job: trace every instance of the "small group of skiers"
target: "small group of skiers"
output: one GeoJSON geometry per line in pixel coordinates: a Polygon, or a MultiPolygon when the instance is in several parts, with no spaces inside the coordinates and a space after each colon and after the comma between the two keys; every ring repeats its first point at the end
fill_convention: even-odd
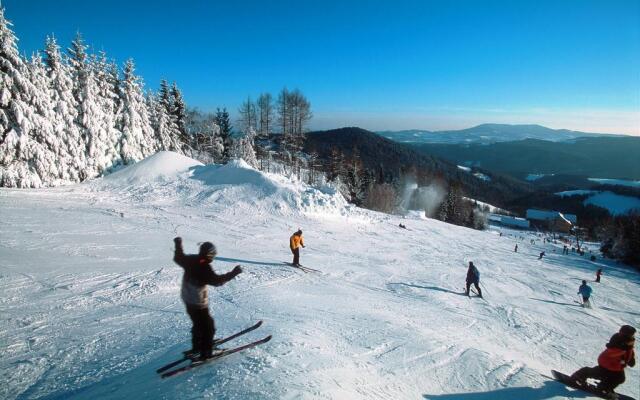
{"type": "MultiPolygon", "coordinates": [[[[211,265],[217,254],[216,247],[210,242],[205,242],[200,245],[198,254],[184,254],[181,237],[175,237],[174,262],[184,269],[184,273],[181,286],[181,297],[185,304],[187,313],[192,321],[192,349],[185,353],[192,356],[197,360],[204,360],[213,356],[216,349],[214,345],[215,321],[209,313],[207,285],[218,286],[223,285],[242,273],[242,266],[236,265],[231,271],[221,275],[216,274],[211,265]]],[[[625,381],[624,369],[628,366],[633,367],[635,363],[634,345],[636,329],[628,325],[623,325],[618,332],[613,335],[598,358],[598,365],[594,367],[585,367],[575,372],[571,377],[578,385],[585,385],[588,378],[599,380],[597,389],[605,395],[614,395],[613,390],[625,381]]],[[[482,298],[482,292],[479,284],[480,273],[472,261],[468,262],[465,295],[470,296],[471,284],[475,287],[478,297],[482,298]]],[[[299,248],[304,246],[302,232],[299,228],[290,238],[290,246],[293,256],[293,266],[299,266],[299,248]]],[[[592,291],[584,279],[578,293],[582,295],[583,305],[590,307],[589,299],[592,291]]],[[[597,272],[596,282],[600,282],[601,268],[597,272]]]]}
{"type": "MultiPolygon", "coordinates": [[[[177,236],[174,240],[175,247],[174,254],[174,262],[184,269],[184,273],[181,285],[181,297],[186,306],[186,310],[192,322],[192,347],[186,354],[202,360],[212,357],[214,352],[215,321],[209,313],[208,304],[208,295],[207,286],[221,286],[233,279],[242,272],[242,267],[237,265],[228,273],[219,275],[214,272],[211,264],[217,254],[216,247],[210,242],[205,242],[200,245],[198,254],[184,255],[181,238],[177,236]]],[[[299,266],[299,247],[305,247],[302,235],[302,230],[298,229],[290,238],[290,247],[293,254],[293,266],[299,266]]]]}

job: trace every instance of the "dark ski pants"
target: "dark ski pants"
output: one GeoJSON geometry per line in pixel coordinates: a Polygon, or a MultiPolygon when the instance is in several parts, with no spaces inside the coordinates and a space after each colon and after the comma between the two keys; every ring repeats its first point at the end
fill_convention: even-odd
{"type": "Polygon", "coordinates": [[[193,350],[199,352],[205,357],[210,355],[211,353],[215,331],[215,324],[213,319],[209,314],[208,308],[198,308],[188,305],[186,306],[187,312],[193,324],[192,331],[192,346],[193,350]]]}
{"type": "Polygon", "coordinates": [[[296,249],[291,249],[292,252],[294,257],[293,258],[293,264],[295,265],[299,265],[299,248],[294,248],[296,249]]]}
{"type": "Polygon", "coordinates": [[[611,371],[596,365],[595,367],[584,367],[574,373],[571,378],[575,380],[585,381],[588,378],[599,380],[600,382],[597,386],[599,390],[607,391],[608,392],[613,391],[616,387],[625,382],[625,375],[624,371],[611,371]]]}
{"type": "Polygon", "coordinates": [[[478,282],[473,282],[467,281],[466,284],[466,293],[468,296],[472,282],[475,287],[477,291],[479,296],[482,297],[482,293],[478,282]]]}

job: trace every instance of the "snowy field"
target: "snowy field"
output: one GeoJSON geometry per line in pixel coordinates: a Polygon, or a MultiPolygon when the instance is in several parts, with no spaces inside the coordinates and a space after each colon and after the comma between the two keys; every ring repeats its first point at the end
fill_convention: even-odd
{"type": "MultiPolygon", "coordinates": [[[[105,179],[79,186],[42,190],[0,190],[0,399],[134,399],[458,399],[462,400],[590,398],[546,378],[552,368],[569,373],[581,366],[593,365],[608,339],[623,323],[640,327],[640,275],[613,264],[575,255],[561,256],[562,244],[529,244],[534,235],[500,228],[480,232],[428,219],[396,217],[354,208],[330,190],[319,191],[278,176],[267,176],[238,163],[226,166],[205,166],[171,153],[161,153],[105,179]],[[209,239],[217,245],[219,256],[213,267],[222,273],[241,263],[245,272],[226,286],[210,289],[211,306],[221,336],[263,319],[264,326],[236,342],[246,341],[273,334],[272,342],[173,378],[160,380],[154,370],[179,356],[189,345],[190,323],[179,296],[181,269],[172,263],[173,236],[183,236],[186,252],[196,252],[198,243],[209,239]],[[291,260],[287,238],[300,226],[307,246],[301,253],[302,264],[324,271],[320,274],[302,273],[282,263],[291,260]],[[467,261],[473,260],[479,269],[486,300],[462,296],[467,261]],[[580,308],[576,291],[582,279],[592,280],[597,268],[604,267],[603,283],[594,283],[593,310],[580,308]],[[548,255],[540,261],[537,256],[544,249],[548,255]]],[[[627,370],[627,380],[618,391],[640,398],[639,368],[627,370]]]]}

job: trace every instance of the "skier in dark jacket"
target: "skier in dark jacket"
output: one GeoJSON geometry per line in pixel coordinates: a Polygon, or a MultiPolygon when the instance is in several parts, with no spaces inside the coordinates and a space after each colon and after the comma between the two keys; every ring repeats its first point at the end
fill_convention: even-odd
{"type": "Polygon", "coordinates": [[[478,293],[478,297],[482,298],[482,292],[479,285],[480,274],[478,270],[470,260],[467,273],[466,280],[466,290],[465,295],[469,296],[471,284],[473,283],[478,293]]]}
{"type": "MultiPolygon", "coordinates": [[[[597,270],[596,274],[596,278],[595,282],[600,282],[602,273],[602,269],[601,268],[597,270]]],[[[594,258],[593,255],[592,258],[594,258]]]]}
{"type": "Polygon", "coordinates": [[[208,298],[207,285],[220,286],[234,278],[243,271],[238,264],[232,271],[222,275],[216,274],[211,267],[211,263],[217,254],[215,246],[209,242],[201,243],[199,254],[185,255],[183,251],[181,238],[177,236],[174,240],[175,246],[174,261],[184,269],[181,290],[181,297],[185,304],[187,312],[193,323],[192,331],[192,349],[188,353],[195,354],[199,353],[202,360],[211,357],[213,348],[213,340],[215,333],[215,323],[208,310],[208,298]]]}
{"type": "Polygon", "coordinates": [[[627,366],[631,367],[635,366],[635,354],[634,349],[636,329],[629,325],[625,325],[620,328],[619,332],[614,334],[606,345],[606,349],[598,356],[598,365],[594,367],[584,367],[572,374],[570,377],[580,385],[584,385],[588,378],[596,379],[600,381],[597,386],[598,390],[602,391],[606,395],[613,395],[616,387],[624,382],[626,378],[624,370],[627,366]]]}

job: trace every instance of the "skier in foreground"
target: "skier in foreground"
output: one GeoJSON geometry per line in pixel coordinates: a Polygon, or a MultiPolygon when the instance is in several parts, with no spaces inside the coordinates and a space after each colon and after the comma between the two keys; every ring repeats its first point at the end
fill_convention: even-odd
{"type": "Polygon", "coordinates": [[[305,247],[302,235],[302,230],[300,229],[294,233],[290,238],[290,248],[293,255],[294,256],[292,264],[295,266],[300,266],[299,258],[300,256],[299,251],[301,247],[305,247]]]}
{"type": "Polygon", "coordinates": [[[620,328],[619,332],[614,334],[606,345],[606,349],[598,356],[598,365],[594,367],[584,367],[575,372],[571,375],[571,379],[580,385],[584,387],[588,378],[596,379],[600,381],[596,388],[604,393],[603,394],[611,398],[617,398],[614,389],[625,381],[625,374],[624,370],[627,366],[632,367],[635,365],[635,354],[634,349],[636,329],[629,325],[625,325],[620,328]]]}
{"type": "Polygon", "coordinates": [[[479,283],[480,274],[478,270],[470,260],[467,273],[466,280],[466,288],[465,295],[469,296],[471,284],[473,283],[478,293],[478,297],[482,298],[482,292],[480,288],[479,283]]]}
{"type": "Polygon", "coordinates": [[[592,287],[588,286],[586,280],[583,280],[581,286],[580,286],[577,294],[582,294],[582,298],[583,302],[581,306],[591,308],[591,305],[589,299],[592,292],[592,287]]]}
{"type": "Polygon", "coordinates": [[[187,312],[193,323],[192,332],[192,350],[188,353],[195,354],[200,353],[200,359],[206,359],[212,357],[213,341],[215,330],[215,323],[208,310],[208,296],[207,285],[220,286],[231,280],[242,272],[240,265],[236,265],[232,271],[222,275],[217,275],[210,265],[217,253],[214,245],[209,242],[202,243],[198,254],[184,255],[181,238],[177,236],[174,240],[175,246],[174,261],[185,270],[183,277],[181,289],[181,298],[185,303],[187,312]]]}

